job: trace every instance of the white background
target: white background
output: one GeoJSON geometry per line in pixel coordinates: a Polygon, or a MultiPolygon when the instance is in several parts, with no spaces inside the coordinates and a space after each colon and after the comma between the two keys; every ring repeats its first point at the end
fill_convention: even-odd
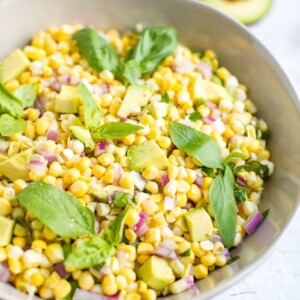
{"type": "MultiPolygon", "coordinates": [[[[250,275],[243,280],[212,300],[230,300],[234,299],[239,300],[296,300],[300,299],[300,212],[296,218],[285,237],[281,241],[278,247],[270,256],[267,261],[250,275]]],[[[268,15],[258,23],[249,27],[249,29],[271,52],[279,62],[292,82],[300,97],[300,0],[276,0],[273,5],[268,15]]]]}

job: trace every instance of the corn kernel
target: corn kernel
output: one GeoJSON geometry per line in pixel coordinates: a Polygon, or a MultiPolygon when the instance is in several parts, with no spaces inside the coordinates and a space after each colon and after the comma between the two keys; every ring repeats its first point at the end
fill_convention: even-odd
{"type": "Polygon", "coordinates": [[[134,184],[134,180],[132,174],[127,172],[124,172],[121,176],[119,183],[119,184],[121,187],[129,189],[133,187],[134,184]]]}
{"type": "Polygon", "coordinates": [[[45,254],[51,262],[51,263],[55,264],[60,262],[64,260],[64,254],[62,249],[60,245],[61,244],[55,243],[54,244],[50,244],[47,248],[46,247],[45,254]]]}
{"type": "Polygon", "coordinates": [[[12,211],[12,207],[10,203],[7,199],[0,197],[0,216],[6,216],[10,215],[10,214],[12,211]]]}
{"type": "Polygon", "coordinates": [[[204,264],[200,264],[194,267],[194,275],[197,279],[201,279],[207,277],[208,273],[208,268],[204,264]]]}
{"type": "Polygon", "coordinates": [[[53,290],[54,297],[57,299],[63,299],[70,294],[72,288],[71,285],[67,280],[63,279],[53,290]]]}
{"type": "Polygon", "coordinates": [[[122,269],[119,273],[125,277],[128,284],[135,282],[136,278],[136,274],[133,270],[126,268],[122,269]]]}
{"type": "Polygon", "coordinates": [[[152,244],[146,242],[143,242],[139,243],[137,248],[137,252],[139,255],[150,254],[152,253],[154,249],[152,244]]]}
{"type": "Polygon", "coordinates": [[[201,190],[197,185],[193,184],[190,187],[190,188],[187,194],[187,197],[192,200],[192,201],[197,202],[201,200],[201,190]]]}
{"type": "Polygon", "coordinates": [[[214,265],[216,261],[216,257],[212,254],[207,254],[201,257],[201,263],[206,266],[208,267],[214,265]]]}

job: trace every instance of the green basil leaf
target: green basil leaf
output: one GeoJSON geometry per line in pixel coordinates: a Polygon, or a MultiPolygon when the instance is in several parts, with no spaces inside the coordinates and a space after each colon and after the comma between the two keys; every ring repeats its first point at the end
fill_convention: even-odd
{"type": "Polygon", "coordinates": [[[102,115],[101,110],[97,105],[94,99],[92,94],[85,85],[86,84],[80,83],[78,87],[78,91],[80,94],[83,100],[84,104],[84,115],[85,123],[86,127],[90,130],[96,130],[99,126],[100,128],[102,115]]]}
{"type": "Polygon", "coordinates": [[[238,256],[234,256],[232,257],[227,261],[227,265],[231,264],[238,260],[239,259],[241,258],[238,256]]]}
{"type": "Polygon", "coordinates": [[[75,291],[78,287],[78,285],[77,281],[72,280],[70,281],[69,282],[71,286],[71,290],[69,294],[63,299],[65,300],[72,300],[73,298],[73,294],[74,296],[75,291]]]}
{"type": "Polygon", "coordinates": [[[72,248],[71,244],[64,244],[63,243],[62,248],[64,254],[64,258],[67,258],[70,254],[72,252],[72,248]]]}
{"type": "Polygon", "coordinates": [[[263,218],[265,219],[269,214],[270,209],[268,209],[263,212],[262,213],[263,218]]]}
{"type": "Polygon", "coordinates": [[[182,257],[187,257],[191,255],[191,249],[189,249],[187,250],[180,255],[182,257]]]}
{"type": "Polygon", "coordinates": [[[103,266],[108,258],[112,256],[115,253],[116,249],[107,241],[100,234],[91,238],[90,240],[86,241],[73,251],[67,258],[64,263],[66,267],[74,269],[85,269],[94,266],[103,266]]]}
{"type": "Polygon", "coordinates": [[[161,98],[161,102],[166,103],[170,103],[170,99],[168,93],[164,93],[166,94],[163,94],[161,98]]]}
{"type": "Polygon", "coordinates": [[[139,65],[135,59],[132,59],[127,62],[124,62],[120,65],[119,70],[119,75],[123,81],[123,82],[125,85],[132,84],[138,84],[138,80],[141,76],[141,69],[139,65]]]}
{"type": "Polygon", "coordinates": [[[95,234],[94,226],[95,224],[95,218],[91,210],[80,203],[80,201],[73,196],[51,184],[40,182],[35,182],[30,184],[17,195],[17,197],[20,202],[25,208],[36,216],[40,221],[46,225],[53,231],[60,236],[74,238],[82,236],[95,234]]]}
{"type": "Polygon", "coordinates": [[[143,31],[137,43],[134,48],[130,51],[125,59],[127,61],[135,59],[141,68],[142,75],[152,74],[157,68],[167,57],[173,53],[176,48],[177,44],[177,34],[175,29],[170,27],[157,26],[148,28],[143,31]]]}
{"type": "Polygon", "coordinates": [[[116,217],[116,219],[112,221],[112,222],[107,229],[107,236],[109,243],[115,246],[119,245],[121,243],[123,236],[124,227],[125,219],[128,213],[131,208],[132,207],[128,206],[116,217]]]}
{"type": "Polygon", "coordinates": [[[189,119],[194,122],[199,120],[203,120],[203,118],[201,114],[197,111],[194,112],[189,115],[189,119]]]}
{"type": "Polygon", "coordinates": [[[86,147],[93,149],[95,145],[95,144],[92,138],[90,131],[85,128],[82,126],[69,126],[69,128],[74,136],[85,144],[86,147]]]}
{"type": "Polygon", "coordinates": [[[23,108],[21,100],[12,94],[6,89],[2,83],[0,83],[0,114],[5,113],[6,113],[16,118],[21,118],[23,115],[23,108]]]}
{"type": "Polygon", "coordinates": [[[267,165],[264,165],[262,164],[258,161],[253,161],[249,163],[251,164],[242,165],[236,168],[235,167],[235,172],[238,172],[242,170],[245,170],[249,172],[252,171],[254,172],[263,179],[267,178],[269,175],[269,169],[267,165]]]}
{"type": "Polygon", "coordinates": [[[221,173],[213,180],[210,188],[209,193],[210,204],[216,221],[218,225],[219,232],[226,247],[229,248],[233,245],[236,233],[236,205],[232,185],[232,178],[233,176],[230,168],[226,165],[224,177],[221,173]]]}
{"type": "Polygon", "coordinates": [[[89,28],[84,28],[74,33],[73,37],[80,51],[87,60],[90,67],[94,69],[95,71],[99,72],[104,70],[108,70],[114,73],[116,71],[118,64],[118,55],[116,51],[108,42],[105,38],[101,36],[96,30],[89,28]]]}
{"type": "Polygon", "coordinates": [[[226,158],[223,163],[225,165],[229,163],[232,159],[237,158],[242,158],[243,156],[243,154],[239,152],[231,152],[226,158]]]}
{"type": "Polygon", "coordinates": [[[14,96],[21,100],[24,109],[33,105],[36,99],[36,83],[29,83],[31,84],[27,84],[20,87],[13,92],[14,96]]]}
{"type": "Polygon", "coordinates": [[[205,166],[211,168],[222,168],[222,158],[220,149],[218,145],[211,137],[188,126],[175,122],[171,122],[169,127],[171,138],[173,142],[177,148],[184,151],[189,155],[195,158],[199,161],[205,166]]]}
{"type": "Polygon", "coordinates": [[[108,123],[103,125],[95,131],[92,133],[93,137],[95,140],[108,139],[116,139],[125,137],[138,131],[139,130],[143,129],[143,127],[137,125],[129,124],[131,123],[119,122],[111,122],[113,123],[108,123]]]}
{"type": "Polygon", "coordinates": [[[238,204],[245,201],[247,198],[247,194],[245,190],[243,189],[237,189],[239,190],[235,190],[234,193],[235,200],[237,204],[238,204]]]}
{"type": "Polygon", "coordinates": [[[26,128],[27,124],[25,120],[23,119],[16,119],[11,116],[7,114],[4,114],[0,116],[0,135],[5,136],[9,136],[23,132],[26,128]]]}
{"type": "Polygon", "coordinates": [[[208,168],[204,166],[201,169],[203,174],[209,177],[213,177],[212,178],[216,177],[217,171],[217,169],[213,168],[208,168]]]}
{"type": "Polygon", "coordinates": [[[131,206],[134,202],[133,201],[133,195],[129,193],[118,192],[118,191],[114,193],[114,199],[112,203],[112,207],[116,207],[123,208],[130,204],[131,206]]]}

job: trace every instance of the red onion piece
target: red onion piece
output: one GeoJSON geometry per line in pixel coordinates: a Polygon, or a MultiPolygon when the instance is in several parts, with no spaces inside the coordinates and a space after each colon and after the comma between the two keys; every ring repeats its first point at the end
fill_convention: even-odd
{"type": "Polygon", "coordinates": [[[100,272],[104,275],[110,275],[111,274],[111,270],[109,266],[108,265],[104,265],[101,269],[100,272]]]}
{"type": "Polygon", "coordinates": [[[200,72],[203,75],[204,79],[209,80],[211,79],[212,75],[212,69],[211,65],[202,61],[200,61],[196,66],[196,70],[200,72]]]}
{"type": "Polygon", "coordinates": [[[214,243],[218,242],[222,242],[222,240],[221,236],[217,234],[213,234],[211,238],[211,241],[214,243]]]}
{"type": "Polygon", "coordinates": [[[118,250],[117,255],[117,257],[119,264],[120,269],[123,269],[125,267],[127,260],[128,256],[127,252],[126,252],[123,250],[118,250]]]}
{"type": "Polygon", "coordinates": [[[231,257],[231,255],[228,249],[226,248],[224,248],[223,253],[223,254],[226,258],[227,262],[231,257]]]}
{"type": "Polygon", "coordinates": [[[63,279],[67,278],[69,274],[70,273],[66,271],[65,267],[63,262],[61,262],[59,263],[53,266],[55,267],[53,268],[56,273],[63,279]]]}
{"type": "Polygon", "coordinates": [[[100,141],[99,143],[98,141],[96,148],[95,146],[94,155],[97,156],[98,156],[106,152],[106,149],[107,145],[105,141],[100,141]]]}
{"type": "Polygon", "coordinates": [[[58,93],[59,93],[61,89],[61,85],[62,85],[60,81],[56,79],[52,84],[50,84],[49,88],[58,93]]]}
{"type": "Polygon", "coordinates": [[[138,236],[144,236],[145,234],[148,230],[149,229],[146,223],[147,220],[149,215],[145,212],[140,212],[139,216],[140,218],[137,224],[133,226],[133,229],[138,236]]]}
{"type": "Polygon", "coordinates": [[[194,182],[195,186],[196,185],[200,188],[204,187],[203,186],[203,176],[202,176],[198,174],[197,173],[196,178],[194,182]]]}
{"type": "Polygon", "coordinates": [[[255,211],[251,216],[249,216],[246,222],[243,227],[248,235],[251,235],[261,223],[263,220],[264,219],[262,215],[259,211],[255,211]]]}
{"type": "Polygon", "coordinates": [[[64,85],[70,85],[71,79],[71,75],[69,74],[65,74],[59,77],[59,82],[64,85]]]}
{"type": "Polygon", "coordinates": [[[215,122],[217,120],[211,116],[206,117],[204,118],[204,122],[207,124],[211,124],[215,122]]]}
{"type": "Polygon", "coordinates": [[[159,246],[153,253],[154,255],[172,260],[177,260],[178,258],[178,257],[175,251],[171,249],[165,247],[159,246]]]}
{"type": "Polygon", "coordinates": [[[193,71],[194,67],[194,65],[189,61],[184,61],[182,64],[178,65],[172,65],[171,67],[172,71],[173,71],[180,74],[188,73],[192,71],[193,71]]]}
{"type": "Polygon", "coordinates": [[[144,224],[139,228],[140,229],[136,231],[136,233],[139,237],[143,237],[147,232],[149,229],[148,225],[147,224],[144,224]]]}
{"type": "Polygon", "coordinates": [[[41,83],[44,88],[49,88],[51,84],[52,84],[57,80],[53,77],[47,79],[43,79],[42,78],[41,83]]]}
{"type": "Polygon", "coordinates": [[[218,108],[216,107],[218,106],[214,103],[209,101],[205,101],[207,107],[211,110],[218,108]]]}
{"type": "Polygon", "coordinates": [[[110,299],[108,297],[101,294],[85,290],[77,288],[76,288],[75,292],[73,296],[72,300],[106,300],[110,299]]]}
{"type": "Polygon", "coordinates": [[[119,293],[114,294],[116,295],[110,296],[105,296],[105,300],[118,300],[119,298],[119,293]]]}
{"type": "Polygon", "coordinates": [[[160,183],[161,181],[162,186],[165,186],[170,180],[167,172],[166,172],[162,174],[160,178],[160,183]]]}
{"type": "Polygon", "coordinates": [[[99,95],[101,95],[109,92],[109,86],[106,84],[94,84],[93,87],[94,92],[99,95]]]}
{"type": "Polygon", "coordinates": [[[41,116],[43,114],[45,110],[44,108],[46,103],[47,103],[47,99],[43,97],[39,97],[35,100],[34,104],[34,108],[38,109],[40,113],[41,116]]]}
{"type": "Polygon", "coordinates": [[[246,186],[246,182],[242,177],[238,176],[237,175],[236,181],[239,185],[244,186],[246,186]]]}
{"type": "Polygon", "coordinates": [[[171,250],[175,250],[179,247],[177,245],[174,241],[170,240],[167,240],[167,239],[162,242],[160,244],[161,247],[167,248],[171,250]]]}
{"type": "Polygon", "coordinates": [[[121,117],[120,120],[120,122],[126,122],[128,119],[124,117],[121,117]]]}
{"type": "Polygon", "coordinates": [[[80,78],[76,76],[72,75],[70,81],[70,85],[76,86],[77,85],[81,82],[81,78],[80,78]]]}
{"type": "Polygon", "coordinates": [[[11,274],[9,269],[7,265],[8,264],[2,263],[0,263],[0,282],[8,282],[10,278],[11,274]]]}
{"type": "Polygon", "coordinates": [[[57,130],[50,129],[48,132],[47,136],[47,140],[51,140],[57,142],[60,136],[60,132],[56,131],[57,130]]]}
{"type": "Polygon", "coordinates": [[[123,172],[123,170],[120,164],[116,163],[114,163],[114,176],[113,183],[114,185],[118,185],[119,182],[122,174],[123,172]]]}
{"type": "Polygon", "coordinates": [[[185,280],[187,284],[189,289],[191,289],[195,287],[195,284],[193,280],[193,277],[189,276],[190,277],[186,277],[185,280]]]}
{"type": "Polygon", "coordinates": [[[42,151],[41,149],[40,154],[47,160],[48,164],[54,163],[52,162],[57,161],[57,155],[54,153],[43,150],[42,151]]]}

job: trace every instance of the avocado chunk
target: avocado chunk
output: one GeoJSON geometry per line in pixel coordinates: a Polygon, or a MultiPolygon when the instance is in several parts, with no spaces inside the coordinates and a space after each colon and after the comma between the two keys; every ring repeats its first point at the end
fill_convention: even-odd
{"type": "Polygon", "coordinates": [[[154,140],[148,140],[137,146],[132,146],[128,149],[127,154],[129,161],[129,166],[135,171],[139,172],[150,166],[156,167],[160,170],[165,170],[168,166],[168,159],[163,151],[154,140]]]}
{"type": "Polygon", "coordinates": [[[19,153],[7,159],[0,163],[0,176],[1,174],[14,181],[18,179],[23,179],[24,181],[28,181],[29,179],[29,172],[28,165],[30,161],[31,157],[33,153],[33,148],[26,150],[19,153]]]}
{"type": "Polygon", "coordinates": [[[128,193],[133,194],[133,190],[125,189],[115,185],[107,185],[109,186],[102,187],[98,189],[98,188],[92,191],[91,194],[93,196],[98,200],[101,202],[108,203],[109,201],[109,196],[113,195],[116,192],[128,193]]]}
{"type": "Polygon", "coordinates": [[[224,87],[212,82],[198,78],[190,85],[190,91],[193,100],[200,100],[198,99],[206,100],[218,103],[221,99],[226,99],[232,101],[234,101],[232,97],[229,93],[224,87]]]}
{"type": "Polygon", "coordinates": [[[184,214],[185,219],[193,242],[198,242],[203,241],[208,239],[212,236],[213,230],[213,224],[211,218],[204,208],[196,208],[198,209],[193,209],[184,214]]]}
{"type": "Polygon", "coordinates": [[[151,256],[138,270],[138,275],[146,284],[152,288],[160,291],[164,289],[167,285],[173,282],[174,282],[175,278],[171,268],[165,259],[154,256],[151,256]]]}
{"type": "Polygon", "coordinates": [[[23,52],[19,49],[17,49],[14,51],[3,60],[0,65],[0,82],[5,83],[11,80],[16,78],[30,66],[30,62],[23,52]]]}
{"type": "Polygon", "coordinates": [[[153,93],[153,91],[151,87],[144,85],[132,85],[128,87],[128,88],[124,98],[117,113],[120,117],[126,117],[132,113],[135,112],[135,113],[139,113],[141,109],[141,107],[143,107],[147,105],[153,93]]]}
{"type": "Polygon", "coordinates": [[[2,216],[0,216],[0,247],[3,247],[8,245],[11,241],[12,236],[14,227],[15,221],[9,218],[2,216]]]}
{"type": "Polygon", "coordinates": [[[225,0],[203,0],[207,3],[239,20],[245,24],[251,24],[256,22],[262,18],[268,11],[271,6],[272,0],[237,0],[233,1],[225,0]]]}
{"type": "Polygon", "coordinates": [[[167,104],[169,103],[159,102],[153,102],[145,107],[146,111],[147,109],[151,115],[156,119],[160,119],[164,118],[167,114],[169,105],[167,104]]]}
{"type": "Polygon", "coordinates": [[[69,114],[74,113],[78,113],[78,107],[80,100],[80,95],[77,89],[77,87],[73,86],[62,85],[60,93],[56,96],[55,101],[55,111],[59,113],[67,113],[69,114]]]}

